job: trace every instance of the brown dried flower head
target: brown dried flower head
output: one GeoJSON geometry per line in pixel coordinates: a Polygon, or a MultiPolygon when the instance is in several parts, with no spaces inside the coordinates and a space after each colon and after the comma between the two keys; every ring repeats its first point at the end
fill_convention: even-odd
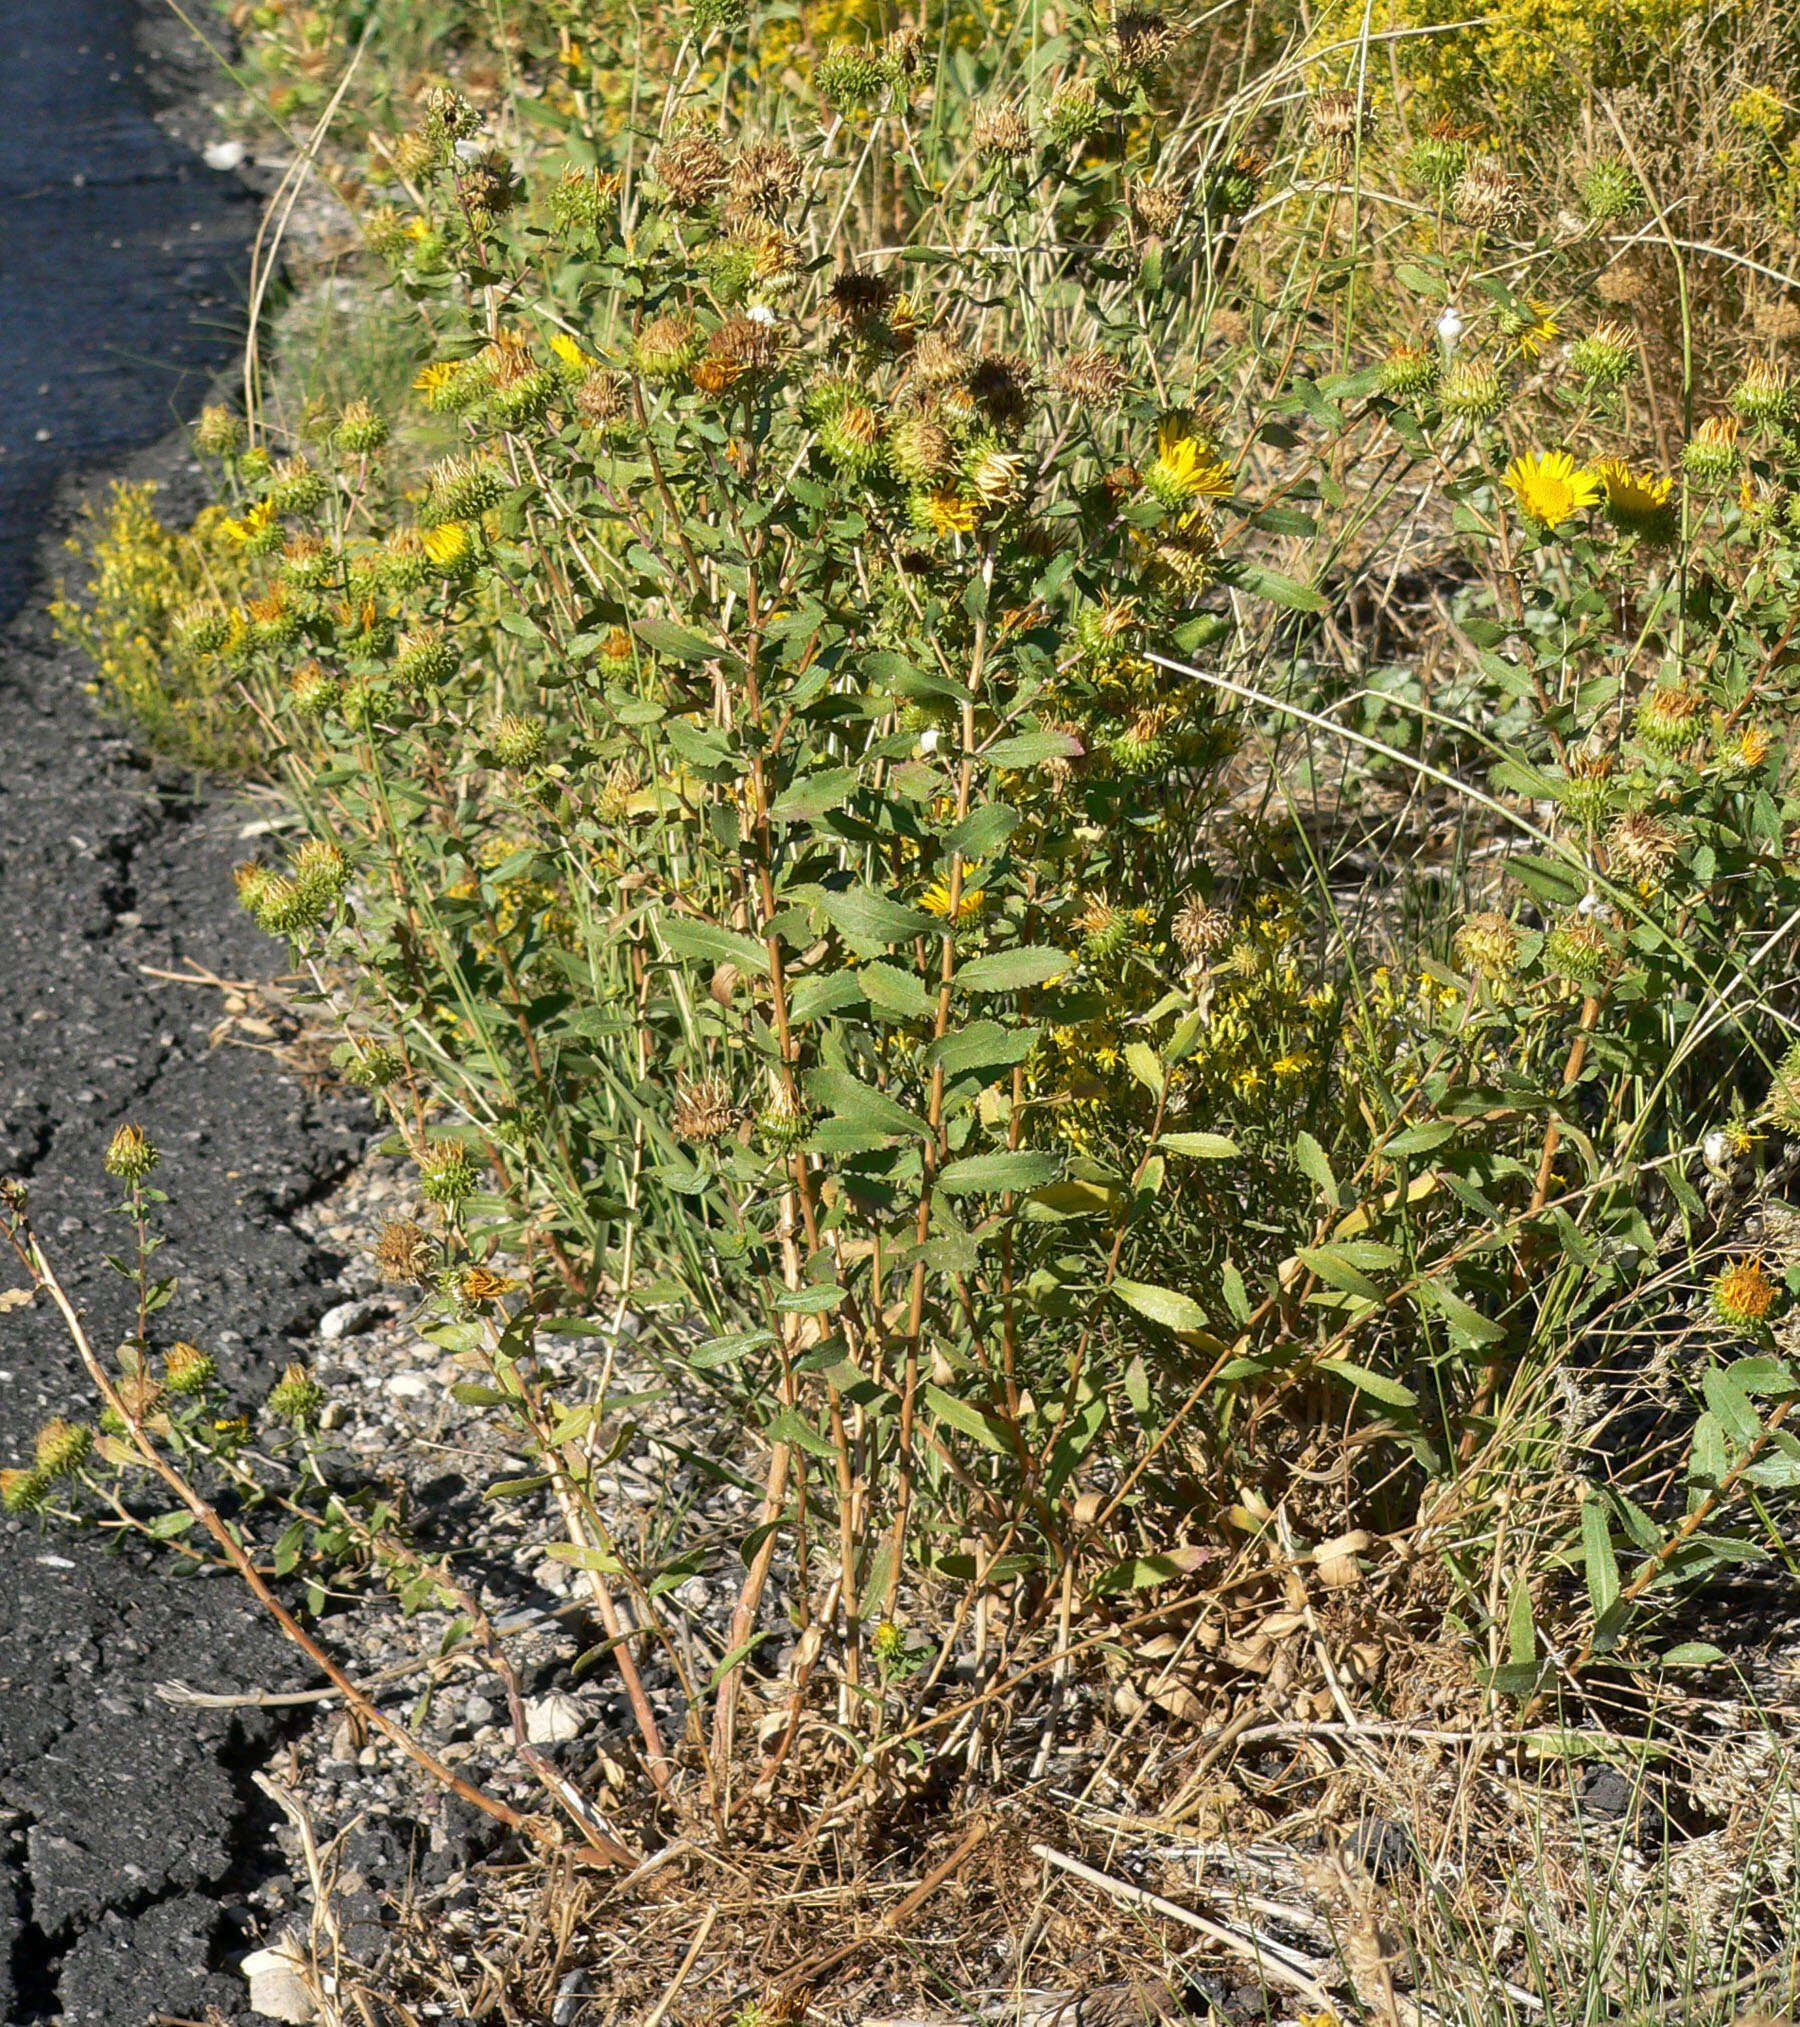
{"type": "Polygon", "coordinates": [[[1129,371],[1122,362],[1102,349],[1090,349],[1075,353],[1054,365],[1047,376],[1052,388],[1079,403],[1102,410],[1115,407],[1130,379],[1129,371]]]}
{"type": "Polygon", "coordinates": [[[768,137],[749,140],[731,165],[727,183],[726,214],[735,225],[758,221],[771,225],[779,224],[799,193],[804,172],[800,158],[786,144],[768,137]]]}
{"type": "Polygon", "coordinates": [[[1341,152],[1349,152],[1359,138],[1367,138],[1374,130],[1373,108],[1352,89],[1333,87],[1319,91],[1314,97],[1309,116],[1310,135],[1315,144],[1341,152]]]}
{"type": "Polygon", "coordinates": [[[978,109],[973,122],[972,137],[976,153],[984,159],[1015,160],[1028,156],[1033,148],[1029,120],[1022,108],[1012,103],[988,103],[978,109]]]}
{"type": "Polygon", "coordinates": [[[910,358],[910,377],[922,386],[935,392],[966,385],[972,371],[970,356],[957,338],[947,333],[929,331],[919,338],[910,358]]]}
{"type": "Polygon", "coordinates": [[[1211,906],[1196,895],[1189,899],[1177,913],[1172,924],[1173,938],[1182,955],[1191,961],[1208,961],[1229,943],[1232,933],[1232,917],[1225,911],[1211,906]]]}
{"type": "Polygon", "coordinates": [[[707,1077],[682,1084],[678,1090],[673,1125],[677,1137],[690,1143],[706,1144],[724,1137],[736,1126],[737,1115],[729,1086],[719,1077],[707,1077]]]}
{"type": "Polygon", "coordinates": [[[832,279],[826,299],[826,310],[833,319],[854,329],[863,329],[881,320],[893,306],[900,293],[898,278],[893,275],[853,267],[840,270],[832,279]]]}
{"type": "Polygon", "coordinates": [[[1161,238],[1168,236],[1180,221],[1186,205],[1186,193],[1179,185],[1138,177],[1131,185],[1130,200],[1133,213],[1143,230],[1152,237],[1161,238]]]}
{"type": "Polygon", "coordinates": [[[1635,884],[1660,881],[1675,858],[1680,842],[1679,834],[1669,822],[1649,812],[1638,811],[1619,816],[1607,831],[1606,841],[1610,865],[1614,873],[1635,884]]]}
{"type": "Polygon", "coordinates": [[[1456,189],[1455,205],[1459,218],[1477,229],[1491,230],[1509,227],[1519,219],[1524,209],[1524,191],[1518,179],[1491,162],[1476,162],[1467,170],[1456,189]]]}
{"type": "Polygon", "coordinates": [[[1753,324],[1757,335],[1767,341],[1779,343],[1800,340],[1800,304],[1788,297],[1778,302],[1761,305],[1754,311],[1753,324]]]}
{"type": "Polygon", "coordinates": [[[1035,374],[1029,361],[1018,355],[991,350],[980,356],[967,380],[968,393],[994,427],[1009,432],[1022,428],[1032,413],[1035,374]]]}
{"type": "Polygon", "coordinates": [[[577,386],[574,397],[574,406],[582,422],[590,428],[605,429],[621,420],[628,409],[628,384],[624,375],[612,371],[599,370],[589,372],[577,386]]]}
{"type": "Polygon", "coordinates": [[[402,1285],[425,1286],[434,1273],[434,1257],[429,1239],[424,1229],[412,1220],[392,1220],[383,1225],[375,1247],[375,1258],[385,1282],[402,1285]]]}
{"type": "Polygon", "coordinates": [[[659,148],[653,160],[652,173],[673,208],[685,212],[697,211],[711,199],[728,175],[728,165],[723,151],[710,131],[691,128],[678,133],[659,148]]]}
{"type": "Polygon", "coordinates": [[[1115,9],[1109,25],[1106,41],[1107,56],[1114,69],[1127,75],[1136,76],[1146,72],[1168,55],[1178,40],[1177,32],[1162,13],[1134,6],[1115,9]]]}

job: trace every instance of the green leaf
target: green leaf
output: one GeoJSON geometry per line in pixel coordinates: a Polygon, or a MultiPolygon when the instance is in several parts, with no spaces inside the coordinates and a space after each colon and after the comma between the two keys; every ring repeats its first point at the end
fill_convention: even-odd
{"type": "Polygon", "coordinates": [[[1074,961],[1063,952],[1045,947],[1021,947],[973,958],[958,968],[953,982],[959,990],[992,992],[1017,991],[1048,983],[1074,970],[1074,961]]]}
{"type": "Polygon", "coordinates": [[[1004,1424],[986,1412],[958,1398],[935,1384],[928,1384],[925,1389],[927,1407],[934,1417],[986,1447],[1000,1453],[1013,1454],[1013,1447],[1004,1424]]]}
{"type": "Polygon", "coordinates": [[[919,1058],[926,1071],[941,1065],[948,1081],[970,1071],[991,1071],[1013,1066],[1030,1054],[1044,1031],[1036,1026],[1004,1027],[997,1022],[978,1020],[966,1024],[929,1045],[919,1058]]]}
{"type": "Polygon", "coordinates": [[[658,931],[665,945],[674,956],[712,963],[730,962],[740,970],[767,974],[770,968],[769,953],[764,945],[748,936],[712,923],[666,913],[659,918],[658,931]]]}
{"type": "Polygon", "coordinates": [[[1580,1521],[1587,1585],[1596,1620],[1603,1620],[1617,1601],[1622,1587],[1607,1514],[1600,1499],[1588,1498],[1581,1506],[1580,1521]]]}
{"type": "Polygon", "coordinates": [[[948,1193],[1024,1191],[1038,1188],[1054,1180],[1060,1168],[1060,1157],[1040,1150],[1019,1150],[967,1157],[947,1164],[937,1178],[938,1187],[948,1193]]]}
{"type": "Polygon", "coordinates": [[[1233,575],[1240,589],[1293,610],[1316,613],[1329,611],[1329,603],[1318,591],[1293,579],[1252,562],[1242,561],[1236,565],[1233,575]]]}
{"type": "Polygon", "coordinates": [[[925,986],[915,974],[888,963],[873,961],[859,966],[855,974],[871,1004],[907,1019],[931,1019],[936,1013],[937,996],[925,986]]]}
{"type": "Polygon", "coordinates": [[[545,1544],[544,1553],[547,1559],[579,1569],[613,1575],[623,1574],[617,1559],[606,1550],[592,1546],[558,1541],[545,1544]]]}
{"type": "Polygon", "coordinates": [[[1124,1053],[1126,1063],[1134,1077],[1155,1097],[1160,1097],[1163,1089],[1164,1079],[1162,1067],[1154,1049],[1141,1040],[1133,1040],[1126,1045],[1124,1053]]]}
{"type": "Polygon", "coordinates": [[[1204,1332],[1207,1327],[1206,1313],[1192,1298],[1161,1286],[1141,1283],[1117,1276],[1111,1284],[1112,1292],[1128,1306],[1155,1323],[1178,1333],[1204,1332]]]}
{"type": "Polygon", "coordinates": [[[1380,1151],[1385,1156],[1400,1156],[1429,1152],[1455,1137],[1463,1129],[1459,1121],[1437,1120],[1422,1123],[1404,1131],[1385,1144],[1380,1151]]]}
{"type": "Polygon", "coordinates": [[[148,1532],[152,1538],[161,1541],[172,1540],[188,1532],[195,1525],[195,1515],[183,1507],[160,1515],[148,1524],[148,1532]]]}
{"type": "Polygon", "coordinates": [[[686,1362],[697,1371],[709,1371],[733,1364],[753,1351],[771,1346],[777,1341],[774,1333],[766,1330],[724,1334],[710,1340],[686,1352],[686,1362]]]}
{"type": "Polygon", "coordinates": [[[856,789],[859,777],[855,768],[823,769],[793,784],[771,806],[771,816],[779,821],[814,820],[841,806],[856,789]]]}
{"type": "Polygon", "coordinates": [[[1399,1265],[1399,1257],[1391,1248],[1369,1241],[1350,1241],[1299,1250],[1298,1257],[1307,1268],[1330,1286],[1373,1302],[1383,1300],[1383,1291],[1368,1276],[1367,1269],[1393,1268],[1399,1265]]]}
{"type": "Polygon", "coordinates": [[[861,954],[870,954],[916,936],[941,934],[944,924],[924,911],[899,904],[863,885],[842,892],[824,891],[819,898],[819,909],[849,945],[861,954]]]}
{"type": "Polygon", "coordinates": [[[1195,1158],[1212,1160],[1233,1158],[1240,1152],[1236,1143],[1227,1136],[1209,1131],[1162,1133],[1156,1144],[1170,1152],[1195,1158]]]}
{"type": "Polygon", "coordinates": [[[889,1095],[863,1083],[845,1070],[825,1066],[809,1073],[802,1079],[808,1096],[832,1114],[863,1130],[881,1134],[930,1138],[926,1124],[889,1095]]]}
{"type": "Polygon", "coordinates": [[[1718,1664],[1727,1658],[1723,1651],[1706,1642],[1690,1642],[1678,1646],[1666,1652],[1659,1658],[1663,1667],[1704,1667],[1718,1664]]]}
{"type": "Polygon", "coordinates": [[[718,656],[722,651],[700,636],[670,620],[658,618],[637,620],[633,628],[638,638],[656,653],[683,663],[699,663],[718,656]]]}
{"type": "Polygon", "coordinates": [[[784,1444],[792,1448],[798,1448],[819,1459],[834,1460],[836,1453],[831,1443],[793,1408],[783,1408],[765,1426],[764,1435],[771,1444],[784,1444]]]}
{"type": "Polygon", "coordinates": [[[848,1291],[838,1284],[816,1284],[783,1291],[776,1299],[775,1308],[784,1313],[813,1315],[827,1312],[839,1306],[847,1297],[848,1291]]]}
{"type": "Polygon", "coordinates": [[[981,757],[992,765],[1013,770],[1026,770],[1054,760],[1076,757],[1082,750],[1078,741],[1066,732],[1046,730],[1001,739],[983,750],[981,757]]]}
{"type": "Polygon", "coordinates": [[[1348,1360],[1328,1360],[1317,1363],[1316,1371],[1342,1379],[1356,1390],[1388,1407],[1401,1410],[1413,1409],[1417,1404],[1417,1396],[1401,1383],[1348,1360]]]}
{"type": "Polygon", "coordinates": [[[1762,1434],[1760,1419],[1732,1370],[1711,1369],[1704,1374],[1702,1384],[1707,1405],[1735,1448],[1740,1451],[1749,1449],[1762,1434]]]}
{"type": "Polygon", "coordinates": [[[1151,1394],[1147,1371],[1140,1354],[1132,1358],[1126,1366],[1122,1380],[1128,1403],[1139,1420],[1147,1423],[1150,1414],[1151,1394]]]}
{"type": "Polygon", "coordinates": [[[1537,1637],[1532,1611],[1529,1586],[1525,1578],[1521,1576],[1514,1585],[1507,1608],[1506,1627],[1509,1658],[1516,1667],[1534,1663],[1537,1659],[1537,1637]]]}
{"type": "Polygon", "coordinates": [[[1221,1285],[1226,1303],[1234,1319],[1241,1324],[1248,1323],[1252,1310],[1247,1288],[1241,1272],[1228,1257],[1221,1268],[1221,1285]]]}
{"type": "Polygon", "coordinates": [[[1292,1151],[1296,1166],[1319,1190],[1335,1209],[1339,1201],[1338,1186],[1328,1159],[1318,1141],[1309,1133],[1302,1131],[1296,1135],[1292,1151]]]}
{"type": "Polygon", "coordinates": [[[1421,1284],[1421,1293],[1450,1321],[1454,1328],[1471,1341],[1478,1344],[1489,1344],[1503,1341],[1506,1335],[1505,1327],[1485,1317],[1440,1280],[1428,1279],[1421,1284]]]}

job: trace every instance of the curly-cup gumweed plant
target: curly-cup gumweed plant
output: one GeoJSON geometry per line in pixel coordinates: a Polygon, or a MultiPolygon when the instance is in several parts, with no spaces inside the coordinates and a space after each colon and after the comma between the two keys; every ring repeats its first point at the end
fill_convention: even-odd
{"type": "Polygon", "coordinates": [[[709,4],[626,111],[588,89],[538,101],[528,151],[446,85],[393,145],[362,226],[420,350],[416,414],[310,413],[273,448],[215,412],[199,428],[231,501],[207,537],[233,564],[173,622],[183,651],[232,671],[311,826],[290,859],[239,868],[244,905],[298,951],[343,1027],[342,1067],[387,1105],[431,1215],[384,1240],[384,1266],[425,1291],[435,1337],[482,1368],[470,1394],[512,1419],[616,1644],[655,1786],[731,1776],[739,1686],[771,1629],[771,1572],[846,1725],[878,1753],[911,1736],[951,1661],[1056,1652],[1141,1614],[1222,1613],[1216,1579],[1349,1539],[1377,1570],[1438,1561],[1449,1588],[1422,1593],[1499,1691],[1529,1699],[1551,1678],[1541,1614],[1575,1670],[1632,1635],[1640,1607],[1754,1542],[1731,1526],[1742,1491],[1796,1482],[1779,1268],[1741,1235],[1766,1144],[1800,1128],[1800,1069],[1781,1053],[1796,885],[1787,743],[1800,452],[1785,372],[1754,357],[1662,458],[1648,449],[1639,339],[1597,292],[1612,230],[1647,202],[1622,156],[1580,163],[1573,225],[1535,216],[1525,180],[1442,119],[1399,146],[1353,49],[1283,60],[1216,105],[1185,94],[1174,28],[1125,12],[944,54],[910,31],[832,49],[774,81],[743,18],[709,4]],[[683,1676],[688,1738],[664,1738],[619,1633],[619,1593],[657,1637],[656,1572],[633,1561],[593,1481],[608,1365],[576,1402],[545,1390],[533,1342],[636,1310],[675,1384],[709,1397],[759,1495],[751,1531],[726,1554],[737,1602],[710,1681],[683,1676]],[[1667,1383],[1691,1407],[1685,1480],[1638,1485],[1603,1436],[1634,1334],[1685,1317],[1667,1383]],[[1370,857],[1375,809],[1428,812],[1447,848],[1421,856],[1401,814],[1370,857]],[[422,418],[453,446],[416,472],[401,457],[422,418]]]}

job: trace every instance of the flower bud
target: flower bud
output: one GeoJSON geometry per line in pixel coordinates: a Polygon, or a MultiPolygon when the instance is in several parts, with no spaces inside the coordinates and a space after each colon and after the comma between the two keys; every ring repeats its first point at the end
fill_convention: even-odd
{"type": "Polygon", "coordinates": [[[72,1475],[86,1459],[92,1447],[93,1431],[85,1425],[57,1417],[42,1426],[37,1433],[34,1448],[35,1470],[48,1481],[72,1475]]]}
{"type": "Polygon", "coordinates": [[[120,1124],[114,1133],[102,1162],[107,1173],[129,1183],[140,1183],[155,1169],[159,1160],[159,1152],[135,1123],[120,1124]]]}
{"type": "Polygon", "coordinates": [[[302,1427],[315,1421],[326,1400],[325,1390],[302,1363],[291,1362],[265,1402],[265,1412],[273,1419],[286,1421],[297,1427],[302,1427]]]}
{"type": "Polygon", "coordinates": [[[164,1383],[169,1393],[181,1397],[190,1397],[204,1392],[217,1378],[217,1364],[212,1354],[193,1344],[182,1341],[171,1346],[164,1359],[164,1383]]]}
{"type": "Polygon", "coordinates": [[[453,1208],[477,1189],[480,1177],[475,1163],[460,1142],[447,1140],[430,1142],[420,1156],[421,1192],[430,1203],[453,1208]]]}

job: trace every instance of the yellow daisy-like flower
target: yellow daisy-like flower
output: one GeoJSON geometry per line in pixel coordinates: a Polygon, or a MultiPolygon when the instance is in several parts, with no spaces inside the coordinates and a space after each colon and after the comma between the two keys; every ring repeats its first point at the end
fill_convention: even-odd
{"type": "Polygon", "coordinates": [[[420,539],[425,552],[432,562],[441,568],[452,567],[467,558],[473,546],[467,528],[459,522],[446,522],[422,532],[420,539]]]}
{"type": "Polygon", "coordinates": [[[1545,530],[1553,530],[1582,510],[1595,504],[1604,492],[1603,482],[1596,474],[1578,468],[1569,452],[1537,452],[1512,460],[1503,477],[1503,484],[1513,493],[1523,513],[1545,530]]]}
{"type": "Polygon", "coordinates": [[[1731,755],[1739,765],[1753,768],[1761,765],[1768,755],[1771,745],[1771,736],[1765,725],[1750,723],[1741,728],[1731,755]]]}
{"type": "Polygon", "coordinates": [[[1234,488],[1231,467],[1218,457],[1215,445],[1195,431],[1190,416],[1179,411],[1163,418],[1158,424],[1156,461],[1146,479],[1152,491],[1172,503],[1203,498],[1229,498],[1234,488]]]}
{"type": "Polygon", "coordinates": [[[922,497],[925,514],[934,532],[940,536],[948,534],[973,534],[977,521],[977,503],[952,490],[944,489],[926,492],[922,497]]]}
{"type": "Polygon", "coordinates": [[[1604,508],[1609,520],[1627,532],[1653,532],[1662,530],[1668,520],[1673,479],[1632,473],[1622,460],[1610,458],[1601,461],[1593,470],[1605,490],[1604,508]]]}
{"type": "Polygon", "coordinates": [[[263,500],[252,505],[241,519],[228,518],[219,523],[217,532],[225,541],[238,546],[245,546],[270,531],[276,519],[275,508],[269,500],[263,500]]]}
{"type": "Polygon", "coordinates": [[[1528,360],[1536,360],[1543,350],[1560,335],[1561,328],[1549,304],[1532,298],[1525,305],[1527,316],[1518,320],[1510,333],[1518,354],[1528,360]]]}
{"type": "Polygon", "coordinates": [[[583,374],[599,366],[600,361],[588,352],[575,340],[564,332],[553,332],[549,339],[550,350],[571,370],[583,374]]]}
{"type": "MultiPolygon", "coordinates": [[[[985,907],[986,898],[980,884],[980,868],[965,869],[961,890],[957,897],[955,919],[957,923],[967,922],[979,916],[985,907]]],[[[927,912],[947,921],[951,916],[951,893],[948,881],[941,878],[933,881],[921,896],[919,905],[927,912]]]]}
{"type": "Polygon", "coordinates": [[[450,361],[434,361],[423,366],[415,376],[413,383],[414,390],[424,395],[429,404],[458,376],[459,365],[450,361]]]}

